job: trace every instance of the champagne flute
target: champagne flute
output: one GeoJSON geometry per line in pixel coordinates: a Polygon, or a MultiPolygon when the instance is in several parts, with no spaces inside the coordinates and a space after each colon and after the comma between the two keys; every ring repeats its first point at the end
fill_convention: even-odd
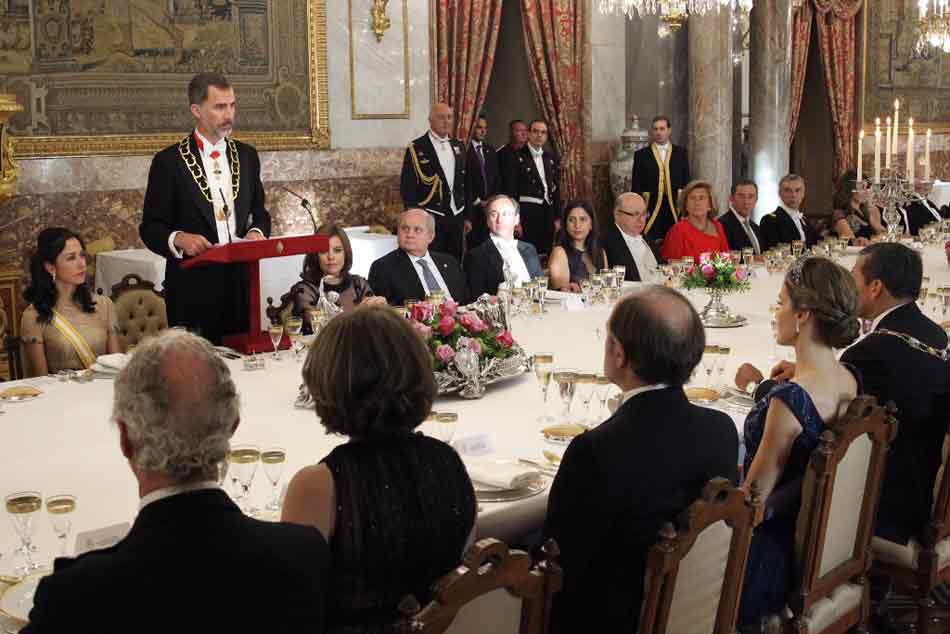
{"type": "Polygon", "coordinates": [[[546,292],[548,288],[548,278],[545,276],[539,276],[534,279],[534,283],[536,284],[538,299],[540,307],[539,312],[542,313],[546,312],[544,306],[546,296],[546,292]]]}
{"type": "Polygon", "coordinates": [[[769,306],[770,318],[770,326],[772,331],[773,337],[770,356],[769,359],[773,364],[778,362],[777,337],[777,314],[780,310],[780,306],[776,304],[772,304],[769,306]]]}
{"type": "Polygon", "coordinates": [[[603,373],[597,373],[595,378],[596,390],[596,395],[600,404],[600,412],[602,416],[607,413],[607,402],[611,387],[612,384],[609,378],[603,373]]]}
{"type": "Polygon", "coordinates": [[[229,457],[230,466],[228,470],[233,470],[233,477],[240,486],[238,493],[238,504],[246,514],[252,516],[258,511],[249,504],[249,491],[261,457],[260,449],[256,446],[250,445],[237,445],[230,450],[229,457]]]}
{"type": "Polygon", "coordinates": [[[566,422],[570,421],[571,414],[570,409],[575,394],[577,377],[579,373],[575,369],[561,368],[554,371],[553,377],[558,387],[560,397],[565,407],[562,413],[562,419],[566,422]]]}
{"type": "Polygon", "coordinates": [[[51,521],[53,531],[60,543],[59,555],[63,557],[67,556],[67,541],[72,529],[71,514],[76,510],[77,502],[75,496],[69,495],[58,495],[47,498],[46,503],[46,508],[51,521]]]}
{"type": "Polygon", "coordinates": [[[286,459],[286,450],[281,447],[270,447],[263,450],[260,454],[260,460],[263,465],[265,474],[269,481],[272,487],[272,498],[264,508],[269,511],[279,512],[281,507],[280,502],[279,485],[286,459]]]}
{"type": "Polygon", "coordinates": [[[310,324],[311,334],[317,335],[322,327],[323,323],[323,313],[322,309],[315,307],[311,307],[307,312],[310,324]]]}
{"type": "MultiPolygon", "coordinates": [[[[554,359],[554,355],[549,353],[534,354],[533,364],[535,375],[542,392],[544,404],[547,402],[549,387],[551,382],[554,359]]],[[[544,414],[538,418],[538,421],[544,424],[549,424],[553,421],[553,417],[544,414]]]]}
{"type": "Polygon", "coordinates": [[[717,369],[718,379],[718,385],[721,389],[725,387],[725,374],[731,355],[731,348],[728,346],[719,346],[718,351],[720,357],[717,369]]]}
{"type": "Polygon", "coordinates": [[[626,265],[614,265],[613,268],[614,274],[617,281],[617,287],[622,288],[625,279],[626,273],[626,265]]]}
{"type": "Polygon", "coordinates": [[[717,345],[706,345],[704,348],[704,352],[702,360],[703,369],[706,375],[706,387],[711,387],[711,379],[712,375],[715,370],[716,360],[719,349],[717,345]]]}
{"type": "Polygon", "coordinates": [[[303,323],[303,319],[296,317],[287,318],[286,327],[287,334],[290,341],[295,361],[299,361],[299,354],[301,347],[303,323]]]}
{"type": "Polygon", "coordinates": [[[32,541],[35,530],[35,518],[43,506],[43,500],[41,494],[35,491],[21,491],[6,496],[5,500],[6,510],[10,514],[15,532],[20,539],[21,544],[16,551],[23,555],[24,565],[18,570],[22,570],[24,575],[38,569],[39,565],[33,560],[32,555],[33,546],[32,541]]]}
{"type": "Polygon", "coordinates": [[[284,326],[279,323],[272,323],[268,330],[269,335],[273,346],[273,360],[279,360],[279,346],[284,333],[284,326]]]}

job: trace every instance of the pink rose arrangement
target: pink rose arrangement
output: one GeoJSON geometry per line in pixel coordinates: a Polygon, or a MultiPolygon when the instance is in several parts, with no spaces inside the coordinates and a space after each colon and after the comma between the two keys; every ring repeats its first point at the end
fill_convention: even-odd
{"type": "Polygon", "coordinates": [[[749,272],[745,267],[737,266],[728,253],[702,253],[700,257],[700,263],[696,266],[691,266],[683,273],[682,284],[685,289],[714,289],[729,292],[746,291],[749,287],[749,272]]]}
{"type": "Polygon", "coordinates": [[[450,366],[459,350],[468,349],[485,359],[495,358],[504,359],[516,353],[516,346],[510,331],[495,326],[476,312],[471,310],[460,312],[458,303],[447,301],[438,306],[428,302],[420,302],[414,305],[411,311],[410,318],[413,327],[425,341],[431,353],[435,370],[443,370],[450,366]]]}

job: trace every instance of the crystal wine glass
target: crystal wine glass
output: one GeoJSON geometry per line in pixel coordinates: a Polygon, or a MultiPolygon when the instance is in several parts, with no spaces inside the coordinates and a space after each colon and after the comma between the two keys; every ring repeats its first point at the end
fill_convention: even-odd
{"type": "Polygon", "coordinates": [[[69,495],[58,495],[47,498],[46,503],[46,508],[51,521],[53,531],[60,543],[59,555],[63,557],[67,556],[67,541],[72,529],[72,513],[76,510],[77,502],[75,496],[69,495]]]}
{"type": "Polygon", "coordinates": [[[538,299],[540,306],[540,312],[542,313],[546,312],[544,305],[549,284],[549,279],[545,276],[540,276],[535,278],[534,282],[536,283],[537,287],[538,299]]]}
{"type": "Polygon", "coordinates": [[[615,277],[617,280],[617,284],[618,288],[622,288],[623,283],[625,279],[626,273],[626,265],[614,265],[613,269],[615,277]]]}
{"type": "Polygon", "coordinates": [[[281,447],[270,447],[263,450],[260,454],[260,460],[263,465],[265,475],[270,483],[272,488],[272,496],[270,501],[266,504],[265,509],[269,511],[276,512],[280,511],[281,506],[280,501],[279,484],[286,460],[286,450],[281,447]]]}
{"type": "Polygon", "coordinates": [[[702,359],[702,364],[706,378],[706,387],[711,387],[711,378],[715,370],[716,362],[719,349],[717,345],[706,345],[704,348],[704,353],[702,359]]]}
{"type": "Polygon", "coordinates": [[[299,361],[299,354],[301,347],[303,320],[297,317],[291,317],[287,319],[285,328],[291,344],[291,347],[295,361],[299,361]]]}
{"type": "Polygon", "coordinates": [[[728,346],[719,346],[718,351],[720,359],[717,366],[718,384],[719,387],[725,387],[725,375],[727,367],[730,361],[731,353],[731,348],[728,346]]]}
{"type": "Polygon", "coordinates": [[[268,331],[273,347],[273,360],[279,360],[279,346],[284,333],[284,326],[279,323],[274,323],[269,327],[268,331]]]}
{"type": "Polygon", "coordinates": [[[577,375],[576,380],[576,390],[583,406],[585,419],[590,416],[590,404],[593,397],[596,385],[596,374],[592,373],[582,373],[577,375]]]}
{"type": "Polygon", "coordinates": [[[573,369],[561,368],[554,371],[553,378],[557,385],[561,399],[565,407],[562,413],[562,419],[569,422],[571,415],[570,409],[575,394],[577,377],[579,373],[573,369]]]}
{"type": "Polygon", "coordinates": [[[596,396],[600,404],[600,411],[601,417],[607,413],[607,402],[612,384],[609,378],[602,373],[597,373],[595,380],[595,388],[596,396]]]}
{"type": "Polygon", "coordinates": [[[41,494],[35,491],[21,491],[6,496],[5,500],[6,510],[11,516],[14,529],[22,544],[16,550],[24,557],[24,565],[19,569],[26,575],[40,567],[33,559],[32,554],[33,546],[32,541],[35,530],[35,518],[43,505],[43,500],[41,494]]]}
{"type": "Polygon", "coordinates": [[[770,326],[772,331],[773,337],[770,356],[769,358],[772,363],[778,363],[777,326],[777,314],[780,310],[780,306],[777,304],[773,304],[769,306],[770,318],[770,326]]]}
{"type": "Polygon", "coordinates": [[[582,294],[582,299],[585,305],[585,306],[589,306],[591,301],[591,294],[592,286],[590,278],[585,278],[580,281],[581,292],[582,294]]]}
{"type": "Polygon", "coordinates": [[[257,509],[250,504],[249,491],[261,457],[260,449],[256,446],[250,445],[237,445],[230,450],[229,457],[229,471],[233,472],[233,476],[240,488],[237,495],[239,505],[246,514],[252,516],[256,513],[257,509]]]}
{"type": "Polygon", "coordinates": [[[434,418],[434,422],[432,427],[433,431],[433,437],[447,444],[452,443],[459,418],[458,413],[452,412],[438,412],[434,418]]]}

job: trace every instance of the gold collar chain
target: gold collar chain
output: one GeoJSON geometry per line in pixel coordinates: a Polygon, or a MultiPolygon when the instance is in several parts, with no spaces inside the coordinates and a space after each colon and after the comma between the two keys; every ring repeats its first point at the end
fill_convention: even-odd
{"type": "MultiPolygon", "coordinates": [[[[214,204],[212,194],[202,164],[190,149],[190,142],[191,134],[180,141],[178,147],[180,155],[198,187],[205,198],[209,203],[214,204]]],[[[240,163],[236,143],[229,137],[225,137],[228,146],[229,164],[231,169],[232,191],[232,200],[236,201],[238,196],[240,181],[240,163]]]]}
{"type": "Polygon", "coordinates": [[[914,349],[925,353],[943,361],[950,359],[950,342],[944,350],[939,350],[930,346],[907,334],[893,331],[886,329],[878,328],[870,334],[879,334],[893,336],[903,341],[910,347],[914,349]]]}

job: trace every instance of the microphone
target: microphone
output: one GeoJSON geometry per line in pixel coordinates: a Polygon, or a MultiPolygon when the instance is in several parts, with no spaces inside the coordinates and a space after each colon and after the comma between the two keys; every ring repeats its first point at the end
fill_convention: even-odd
{"type": "Polygon", "coordinates": [[[280,186],[281,189],[302,201],[300,204],[307,212],[312,222],[314,234],[318,232],[318,226],[313,211],[311,202],[306,198],[295,192],[285,187],[280,186]]]}
{"type": "Polygon", "coordinates": [[[223,211],[225,218],[225,222],[228,236],[228,240],[229,244],[232,243],[232,238],[230,230],[230,211],[225,197],[221,188],[219,188],[219,192],[221,196],[223,204],[223,211]]]}

